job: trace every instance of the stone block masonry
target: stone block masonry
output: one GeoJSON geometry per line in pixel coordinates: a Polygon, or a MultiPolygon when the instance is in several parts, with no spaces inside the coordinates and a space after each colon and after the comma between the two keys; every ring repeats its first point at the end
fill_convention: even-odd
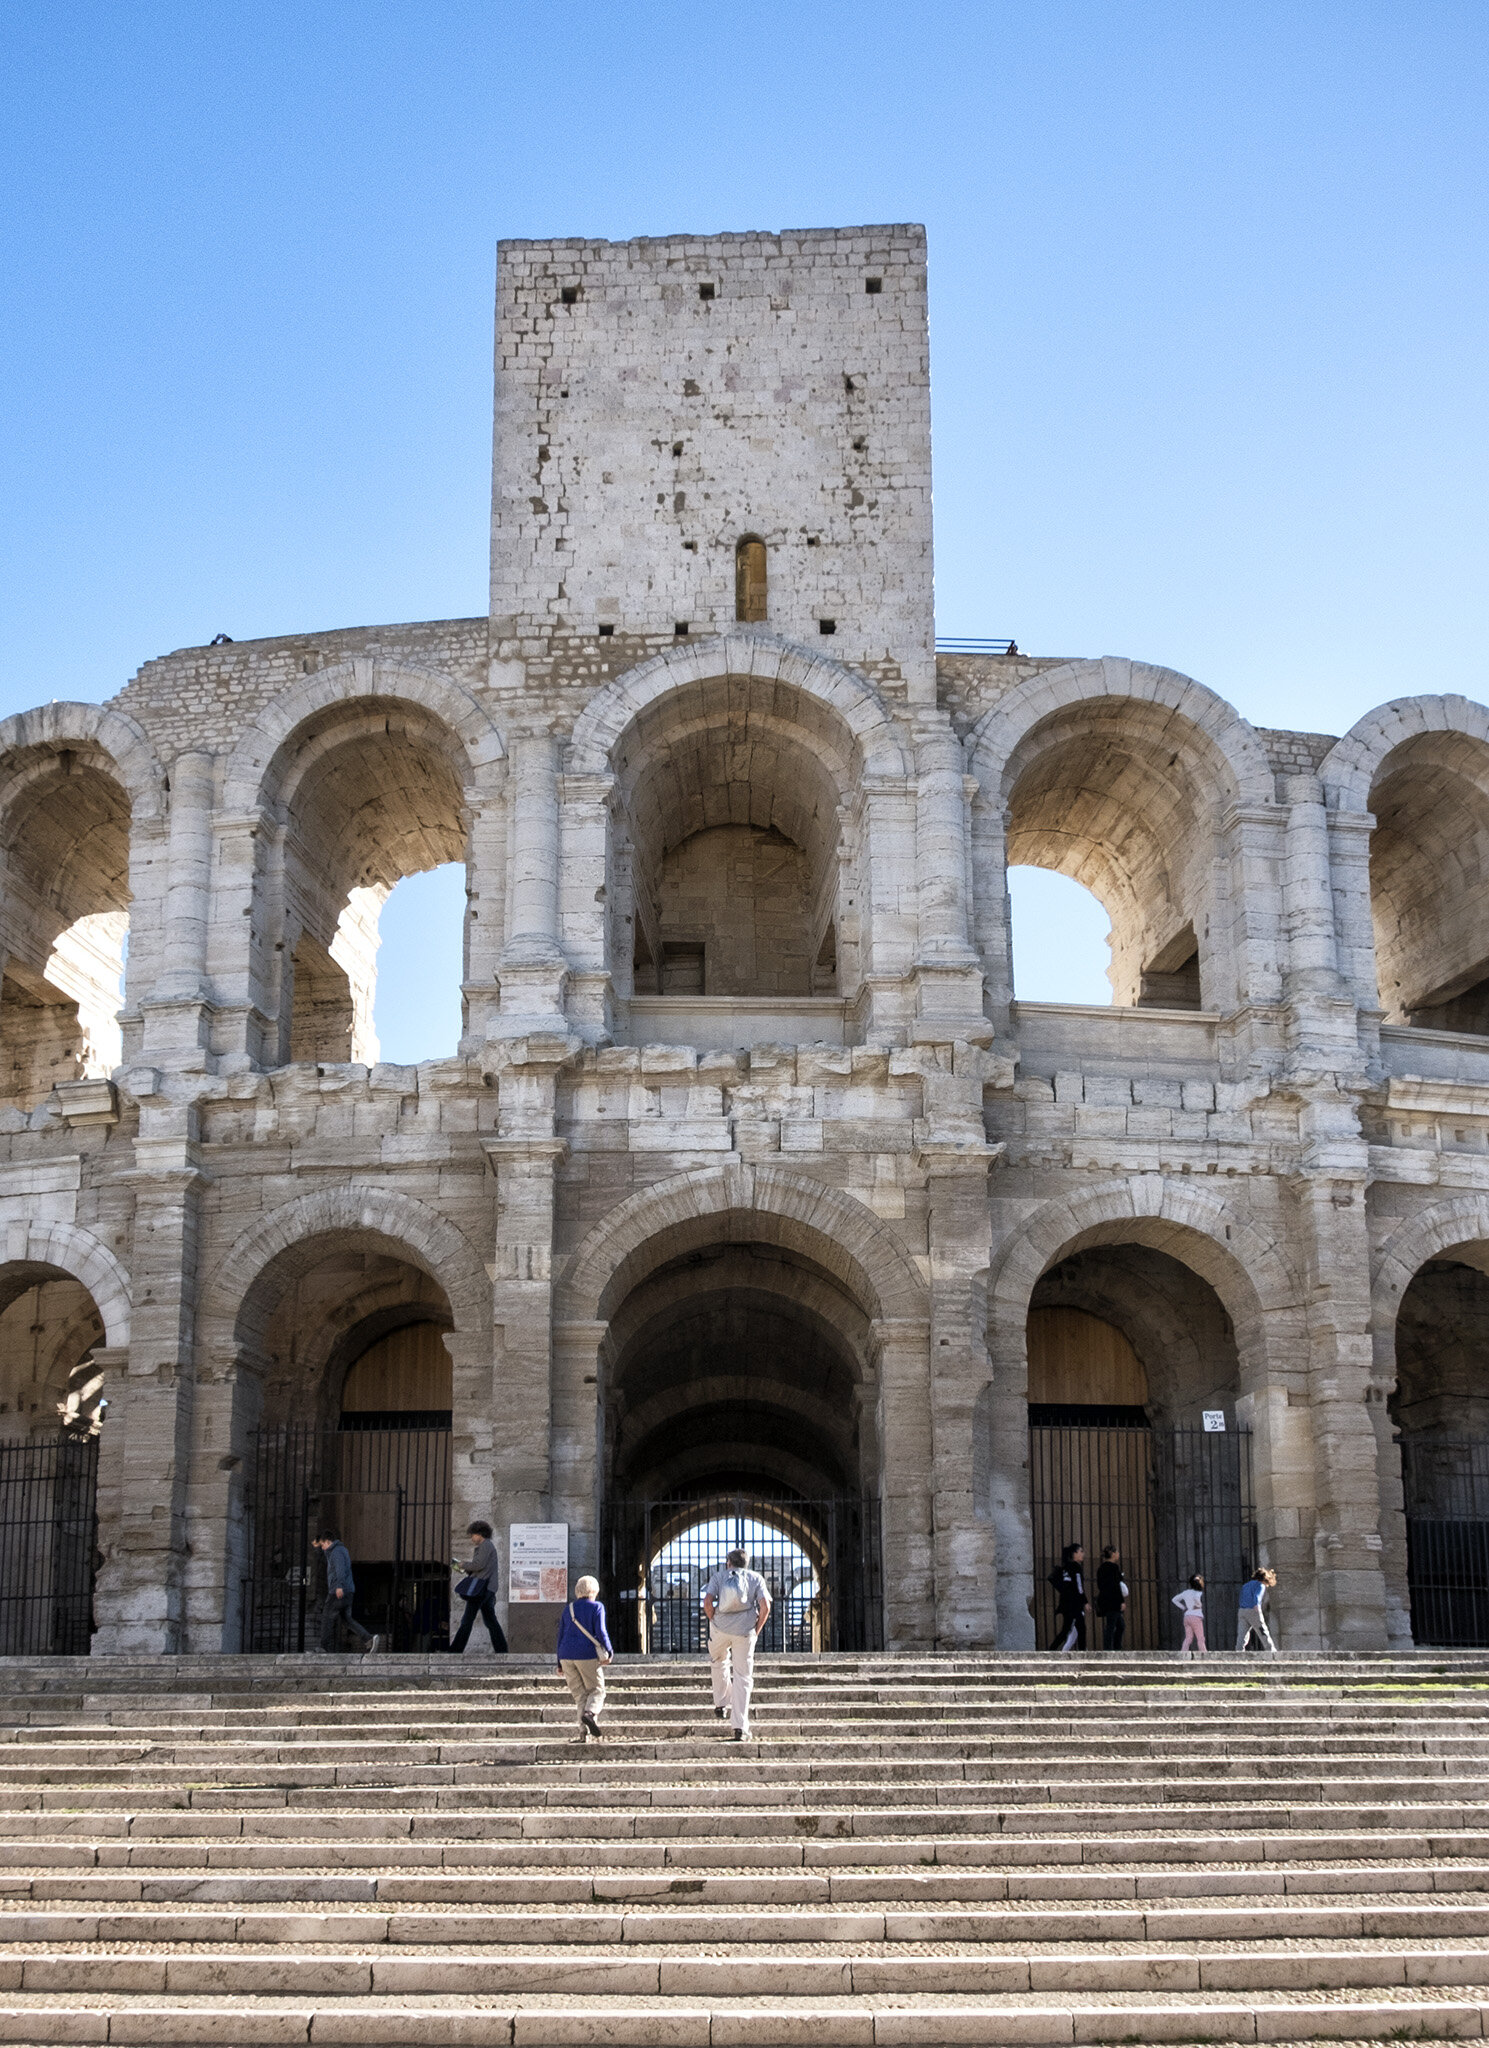
{"type": "MultiPolygon", "coordinates": [[[[630,1597],[658,1562],[617,1551],[622,1509],[746,1497],[804,1539],[816,1590],[796,1621],[802,1646],[920,1650],[1028,1649],[1052,1623],[1046,1577],[1062,1543],[1120,1544],[1132,1584],[1129,1647],[1169,1646],[1168,1580],[1204,1569],[1225,1601],[1254,1564],[1276,1568],[1276,1623],[1292,1649],[1366,1650],[1489,1636],[1481,1593],[1455,1562],[1489,1518],[1489,1389],[1474,1334],[1489,1314],[1489,711],[1464,696],[1404,696],[1340,737],[1258,730],[1199,682],[1144,662],[934,653],[925,241],[915,226],[501,245],[490,616],[187,649],[148,663],[106,706],[50,704],[0,726],[0,1459],[66,1429],[98,1432],[96,1648],[139,1655],[293,1647],[307,1502],[348,1521],[367,1603],[406,1649],[441,1638],[446,1565],[470,1520],[568,1523],[571,1567],[630,1597]],[[454,861],[466,872],[461,1041],[418,1067],[379,1061],[371,1029],[380,906],[402,877],[454,861]],[[1053,867],[1092,888],[1113,919],[1110,1007],[1020,1002],[1012,980],[1007,867],[1053,867]],[[852,1503],[875,1555],[850,1564],[824,1533],[852,1503]],[[1051,1463],[1056,1434],[1105,1479],[1051,1463]]],[[[0,1492],[0,1548],[46,1580],[10,1646],[47,1652],[63,1558],[25,1548],[57,1503],[0,1492]]]]}

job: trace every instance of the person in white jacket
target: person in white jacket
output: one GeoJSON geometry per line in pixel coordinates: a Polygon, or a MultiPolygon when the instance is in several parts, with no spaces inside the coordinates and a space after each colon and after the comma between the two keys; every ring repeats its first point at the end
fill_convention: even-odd
{"type": "Polygon", "coordinates": [[[1181,1611],[1184,1621],[1183,1640],[1179,1654],[1203,1655],[1206,1651],[1204,1628],[1204,1578],[1197,1573],[1191,1577],[1186,1588],[1174,1596],[1172,1604],[1181,1611]]]}

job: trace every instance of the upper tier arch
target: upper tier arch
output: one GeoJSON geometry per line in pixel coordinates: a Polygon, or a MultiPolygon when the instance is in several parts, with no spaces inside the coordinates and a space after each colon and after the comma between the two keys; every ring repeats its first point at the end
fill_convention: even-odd
{"type": "Polygon", "coordinates": [[[227,817],[245,816],[257,803],[266,776],[275,757],[300,726],[321,711],[370,699],[415,705],[446,726],[461,741],[473,773],[505,757],[501,733],[475,696],[455,679],[441,673],[359,658],[324,669],[299,682],[265,707],[236,744],[228,760],[224,781],[223,810],[227,817]]]}
{"type": "Polygon", "coordinates": [[[1489,746],[1489,708],[1462,696],[1452,694],[1415,696],[1390,701],[1366,714],[1331,748],[1319,771],[1330,809],[1368,813],[1373,788],[1389,756],[1407,741],[1430,733],[1461,734],[1466,738],[1489,746]]]}
{"type": "Polygon", "coordinates": [[[1258,733],[1226,701],[1193,679],[1165,668],[1114,657],[1072,661],[1028,678],[989,709],[971,730],[967,745],[969,763],[989,798],[1007,797],[1001,786],[1004,771],[1022,741],[1043,719],[1084,701],[1125,699],[1166,710],[1206,737],[1229,770],[1237,803],[1272,804],[1275,800],[1275,776],[1258,733]]]}
{"type": "Polygon", "coordinates": [[[0,774],[8,757],[30,749],[64,750],[74,746],[98,751],[106,755],[130,803],[133,820],[140,822],[161,817],[165,806],[165,777],[155,751],[143,729],[125,713],[102,706],[58,701],[16,715],[0,723],[0,774]]]}
{"type": "Polygon", "coordinates": [[[576,721],[570,743],[568,764],[573,774],[606,774],[614,745],[634,719],[652,703],[683,688],[727,675],[780,683],[836,711],[858,744],[866,773],[904,778],[909,769],[900,738],[886,705],[869,683],[851,670],[786,641],[757,633],[723,635],[670,649],[613,680],[593,696],[576,721]]]}

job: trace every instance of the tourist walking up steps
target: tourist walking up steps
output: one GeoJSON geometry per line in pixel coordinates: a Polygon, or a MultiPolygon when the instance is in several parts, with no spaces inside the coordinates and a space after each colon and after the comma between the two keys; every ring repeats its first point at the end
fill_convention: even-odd
{"type": "Polygon", "coordinates": [[[1204,1627],[1204,1580],[1202,1575],[1196,1574],[1191,1577],[1186,1588],[1174,1596],[1172,1603],[1183,1615],[1183,1639],[1179,1654],[1205,1655],[1206,1651],[1204,1627]]]}
{"type": "Polygon", "coordinates": [[[1252,1633],[1258,1635],[1264,1651],[1277,1655],[1277,1646],[1269,1630],[1263,1611],[1266,1594],[1277,1585],[1276,1573],[1269,1568],[1259,1568],[1242,1588],[1239,1603],[1236,1649],[1238,1653],[1246,1650],[1252,1633]]]}
{"type": "Polygon", "coordinates": [[[1084,1549],[1080,1543],[1064,1546],[1061,1563],[1049,1576],[1056,1593],[1057,1622],[1055,1636],[1050,1646],[1052,1651],[1066,1652],[1086,1649],[1086,1625],[1088,1602],[1083,1579],[1084,1549]]]}
{"type": "Polygon", "coordinates": [[[339,1630],[344,1626],[362,1643],[364,1654],[376,1653],[382,1646],[382,1638],[365,1629],[352,1613],[355,1591],[354,1575],[350,1553],[336,1530],[325,1529],[314,1539],[313,1546],[322,1551],[325,1560],[326,1590],[322,1607],[319,1648],[324,1654],[337,1651],[339,1630]]]}
{"type": "Polygon", "coordinates": [[[733,1741],[748,1740],[754,1656],[758,1636],[766,1626],[772,1607],[763,1577],[749,1568],[748,1552],[739,1548],[727,1553],[726,1565],[714,1573],[704,1589],[702,1605],[709,1624],[708,1650],[710,1658],[714,1712],[718,1718],[731,1717],[733,1741]]]}
{"type": "Polygon", "coordinates": [[[615,1655],[607,1631],[604,1607],[598,1597],[600,1589],[597,1579],[583,1575],[575,1584],[574,1595],[561,1619],[556,1648],[557,1664],[579,1711],[580,1740],[603,1738],[598,1718],[605,1701],[604,1667],[615,1655]]]}
{"type": "Polygon", "coordinates": [[[473,1539],[471,1559],[465,1574],[456,1585],[455,1592],[465,1603],[465,1610],[458,1631],[448,1647],[451,1653],[464,1653],[478,1616],[485,1622],[494,1654],[507,1654],[508,1644],[496,1612],[496,1597],[498,1585],[498,1557],[491,1524],[478,1519],[468,1526],[467,1534],[473,1539]]]}

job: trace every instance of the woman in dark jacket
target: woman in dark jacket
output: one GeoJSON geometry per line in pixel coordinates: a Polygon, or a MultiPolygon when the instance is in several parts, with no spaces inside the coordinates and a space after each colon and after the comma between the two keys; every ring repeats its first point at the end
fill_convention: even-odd
{"type": "Polygon", "coordinates": [[[1055,1637],[1050,1646],[1053,1651],[1085,1650],[1086,1646],[1086,1617],[1088,1604],[1083,1577],[1084,1547],[1078,1543],[1065,1545],[1060,1566],[1050,1575],[1056,1594],[1057,1625],[1055,1637]]]}
{"type": "Polygon", "coordinates": [[[491,1524],[478,1520],[469,1525],[467,1533],[473,1540],[472,1554],[466,1575],[478,1583],[477,1589],[465,1598],[465,1612],[457,1633],[449,1647],[452,1653],[464,1653],[478,1615],[485,1621],[494,1653],[507,1654],[508,1644],[496,1613],[496,1594],[498,1583],[498,1558],[491,1524]]]}

